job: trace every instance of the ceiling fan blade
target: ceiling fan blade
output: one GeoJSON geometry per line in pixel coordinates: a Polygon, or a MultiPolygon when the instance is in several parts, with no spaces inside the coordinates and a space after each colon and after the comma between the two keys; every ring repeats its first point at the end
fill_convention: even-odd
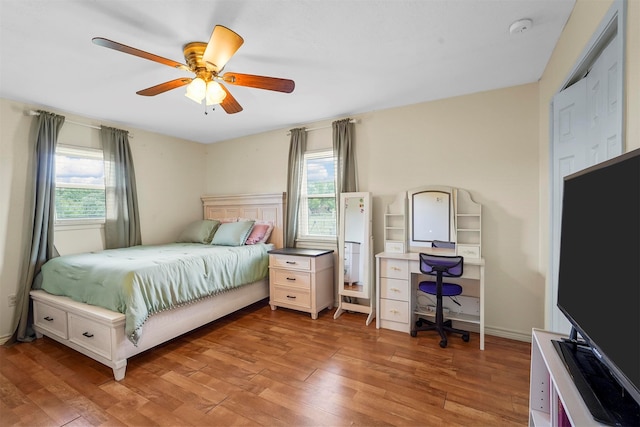
{"type": "Polygon", "coordinates": [[[226,96],[220,104],[225,111],[229,114],[237,113],[243,110],[243,109],[237,101],[231,94],[224,85],[220,85],[226,93],[226,96]]]}
{"type": "Polygon", "coordinates": [[[291,93],[295,87],[295,83],[293,80],[255,75],[236,73],[229,72],[224,74],[222,78],[224,82],[237,85],[282,92],[287,93],[291,93]]]}
{"type": "Polygon", "coordinates": [[[232,30],[220,25],[216,25],[211,35],[211,37],[203,54],[203,59],[207,64],[207,68],[211,67],[212,71],[219,73],[230,59],[244,42],[243,38],[232,30]]]}
{"type": "Polygon", "coordinates": [[[138,95],[149,96],[154,96],[176,88],[189,84],[193,80],[190,78],[181,78],[162,83],[136,92],[138,95]]]}
{"type": "Polygon", "coordinates": [[[94,44],[105,47],[136,56],[163,64],[171,67],[191,71],[187,65],[150,53],[116,42],[100,37],[96,37],[91,40],[94,44]]]}

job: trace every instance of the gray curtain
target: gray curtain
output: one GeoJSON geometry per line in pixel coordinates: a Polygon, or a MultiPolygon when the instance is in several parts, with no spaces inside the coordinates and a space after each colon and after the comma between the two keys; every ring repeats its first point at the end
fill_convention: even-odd
{"type": "Polygon", "coordinates": [[[22,341],[30,341],[34,339],[34,334],[31,328],[32,322],[32,315],[29,294],[35,279],[44,263],[59,254],[54,246],[55,170],[55,153],[59,131],[65,121],[65,117],[42,111],[38,111],[39,115],[33,154],[34,158],[33,182],[31,208],[27,213],[30,217],[27,223],[31,225],[29,232],[31,243],[23,263],[21,280],[19,286],[14,317],[15,332],[9,342],[22,341]]]}
{"type": "Polygon", "coordinates": [[[285,247],[295,247],[296,238],[298,227],[298,215],[302,174],[303,170],[304,156],[306,149],[306,130],[302,128],[291,129],[291,132],[288,169],[287,192],[287,203],[286,222],[284,240],[285,238],[285,247]]]}
{"type": "Polygon", "coordinates": [[[354,125],[349,118],[332,122],[333,134],[333,151],[336,158],[336,221],[338,231],[339,229],[339,220],[340,194],[346,192],[358,192],[358,187],[355,154],[354,135],[354,125]]]}
{"type": "Polygon", "coordinates": [[[106,208],[105,235],[105,248],[109,249],[141,245],[141,236],[134,167],[128,139],[128,131],[101,126],[100,134],[103,148],[104,158],[106,208]]]}

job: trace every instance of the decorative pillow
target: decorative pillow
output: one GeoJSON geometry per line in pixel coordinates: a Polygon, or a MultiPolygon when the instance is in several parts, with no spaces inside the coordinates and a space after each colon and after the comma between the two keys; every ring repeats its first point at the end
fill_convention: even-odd
{"type": "Polygon", "coordinates": [[[182,243],[198,243],[209,244],[220,223],[218,220],[199,220],[194,222],[193,222],[186,227],[178,237],[177,242],[182,243]]]}
{"type": "Polygon", "coordinates": [[[243,245],[249,234],[254,224],[254,221],[244,221],[240,222],[221,223],[216,231],[211,242],[212,245],[235,246],[239,246],[243,245]]]}
{"type": "Polygon", "coordinates": [[[259,243],[265,243],[267,242],[274,227],[272,223],[268,222],[264,222],[264,223],[256,221],[248,237],[245,242],[246,245],[251,245],[259,243]]]}

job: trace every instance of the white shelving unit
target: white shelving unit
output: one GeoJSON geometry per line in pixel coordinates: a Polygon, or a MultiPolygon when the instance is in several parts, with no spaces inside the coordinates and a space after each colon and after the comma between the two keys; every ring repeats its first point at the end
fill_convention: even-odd
{"type": "Polygon", "coordinates": [[[602,425],[594,419],[584,402],[569,373],[553,345],[552,341],[561,339],[567,336],[556,333],[533,329],[532,334],[532,345],[530,379],[529,414],[529,427],[564,426],[567,420],[573,427],[592,426],[598,426],[602,425]]]}
{"type": "Polygon", "coordinates": [[[407,230],[406,226],[407,222],[406,215],[406,193],[399,193],[395,201],[391,204],[387,206],[387,210],[384,216],[384,248],[385,252],[398,253],[405,253],[407,250],[407,230]]]}
{"type": "Polygon", "coordinates": [[[482,258],[481,245],[482,237],[481,233],[482,225],[482,205],[473,201],[469,192],[461,189],[457,189],[455,200],[456,205],[455,212],[455,224],[457,248],[457,254],[467,257],[482,258]]]}

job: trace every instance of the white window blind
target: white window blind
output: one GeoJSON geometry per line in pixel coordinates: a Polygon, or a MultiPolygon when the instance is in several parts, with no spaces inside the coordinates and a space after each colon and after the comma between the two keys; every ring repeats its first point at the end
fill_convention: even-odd
{"type": "Polygon", "coordinates": [[[105,223],[105,187],[103,154],[101,150],[88,148],[64,146],[59,145],[56,149],[56,166],[55,215],[57,224],[94,223],[105,223]]]}
{"type": "Polygon", "coordinates": [[[298,239],[335,239],[337,234],[336,225],[336,205],[335,200],[336,192],[335,188],[336,178],[335,174],[336,168],[336,160],[333,154],[333,150],[326,150],[322,151],[304,153],[304,159],[302,183],[301,188],[298,233],[298,239]]]}

